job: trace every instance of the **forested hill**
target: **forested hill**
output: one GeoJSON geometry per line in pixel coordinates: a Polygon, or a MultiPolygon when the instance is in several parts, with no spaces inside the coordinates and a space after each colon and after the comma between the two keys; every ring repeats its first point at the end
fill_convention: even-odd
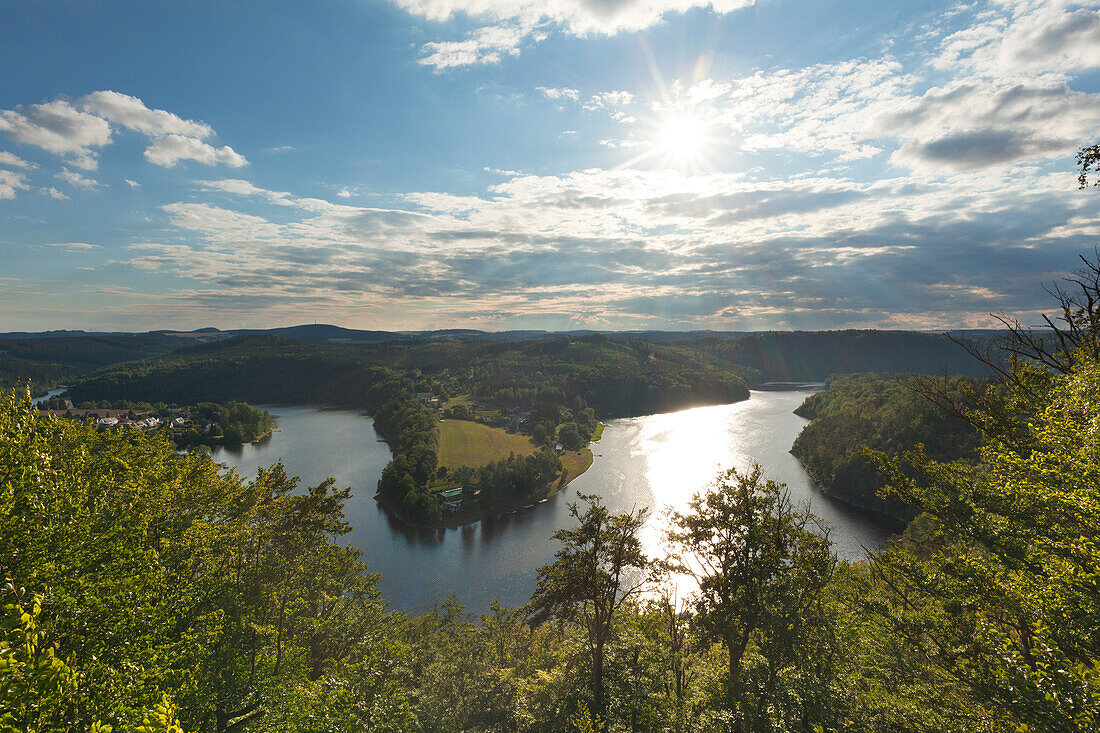
{"type": "Polygon", "coordinates": [[[166,357],[125,364],[105,370],[74,385],[71,393],[75,401],[110,399],[152,400],[185,403],[234,399],[256,402],[305,402],[363,406],[360,392],[392,369],[408,373],[423,391],[472,392],[487,396],[506,390],[537,387],[559,389],[565,399],[582,398],[602,416],[641,414],[700,404],[731,402],[748,397],[746,383],[739,371],[713,356],[692,347],[594,335],[519,342],[493,342],[474,340],[435,342],[388,342],[374,345],[305,343],[271,336],[244,337],[183,348],[166,357]]]}
{"type": "MultiPolygon", "coordinates": [[[[914,373],[931,374],[944,373],[969,376],[987,376],[987,368],[956,342],[942,334],[902,331],[847,330],[841,331],[760,332],[724,341],[711,340],[711,344],[728,361],[756,371],[761,381],[790,382],[822,381],[832,375],[869,372],[884,373],[914,373]]],[[[705,348],[708,341],[695,342],[705,348]]]]}
{"type": "Polygon", "coordinates": [[[61,335],[0,339],[0,386],[9,386],[21,381],[31,380],[37,388],[65,382],[105,366],[167,354],[188,342],[165,334],[95,334],[67,333],[61,335]]]}

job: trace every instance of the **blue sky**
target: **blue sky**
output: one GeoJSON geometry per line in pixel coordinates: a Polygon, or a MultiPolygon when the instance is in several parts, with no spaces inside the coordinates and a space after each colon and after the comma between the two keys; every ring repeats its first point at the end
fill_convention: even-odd
{"type": "Polygon", "coordinates": [[[256,327],[325,322],[360,328],[725,329],[887,327],[930,329],[989,325],[989,312],[1009,312],[1031,322],[1051,301],[1041,287],[1071,271],[1078,252],[1091,252],[1100,231],[1100,192],[1076,190],[1075,149],[1100,139],[1100,3],[1012,1],[985,3],[779,0],[322,0],[317,2],[145,3],[6,2],[0,16],[0,330],[256,327]]]}

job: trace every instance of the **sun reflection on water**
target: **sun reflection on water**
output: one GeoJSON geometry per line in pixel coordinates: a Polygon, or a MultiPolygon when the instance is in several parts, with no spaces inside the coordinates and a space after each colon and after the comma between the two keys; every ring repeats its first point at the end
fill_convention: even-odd
{"type": "MultiPolygon", "coordinates": [[[[685,510],[692,496],[706,487],[720,471],[733,467],[744,468],[753,461],[736,438],[744,428],[745,408],[748,403],[695,408],[646,418],[632,454],[643,456],[646,462],[646,479],[653,492],[654,500],[649,520],[642,531],[641,538],[647,554],[652,557],[663,557],[668,553],[663,538],[669,510],[685,510]]],[[[677,578],[675,584],[680,598],[695,588],[690,578],[677,578]]]]}

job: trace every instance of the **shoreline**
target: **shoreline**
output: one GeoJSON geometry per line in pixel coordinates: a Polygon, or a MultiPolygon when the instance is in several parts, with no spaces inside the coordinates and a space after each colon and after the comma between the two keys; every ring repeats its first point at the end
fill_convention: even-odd
{"type": "Polygon", "coordinates": [[[870,502],[859,500],[849,496],[831,492],[825,489],[818,480],[810,474],[802,460],[791,451],[788,451],[796,460],[809,479],[811,484],[821,495],[865,514],[873,516],[875,520],[887,525],[899,533],[905,529],[911,520],[906,520],[896,516],[880,508],[873,506],[870,502]]]}

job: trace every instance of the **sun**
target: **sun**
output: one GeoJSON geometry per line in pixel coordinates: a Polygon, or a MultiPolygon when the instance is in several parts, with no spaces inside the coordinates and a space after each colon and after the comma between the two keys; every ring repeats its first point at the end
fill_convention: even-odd
{"type": "Polygon", "coordinates": [[[670,162],[680,164],[697,163],[706,149],[708,126],[705,121],[695,115],[684,113],[677,113],[666,118],[659,130],[656,143],[659,150],[670,162]]]}

